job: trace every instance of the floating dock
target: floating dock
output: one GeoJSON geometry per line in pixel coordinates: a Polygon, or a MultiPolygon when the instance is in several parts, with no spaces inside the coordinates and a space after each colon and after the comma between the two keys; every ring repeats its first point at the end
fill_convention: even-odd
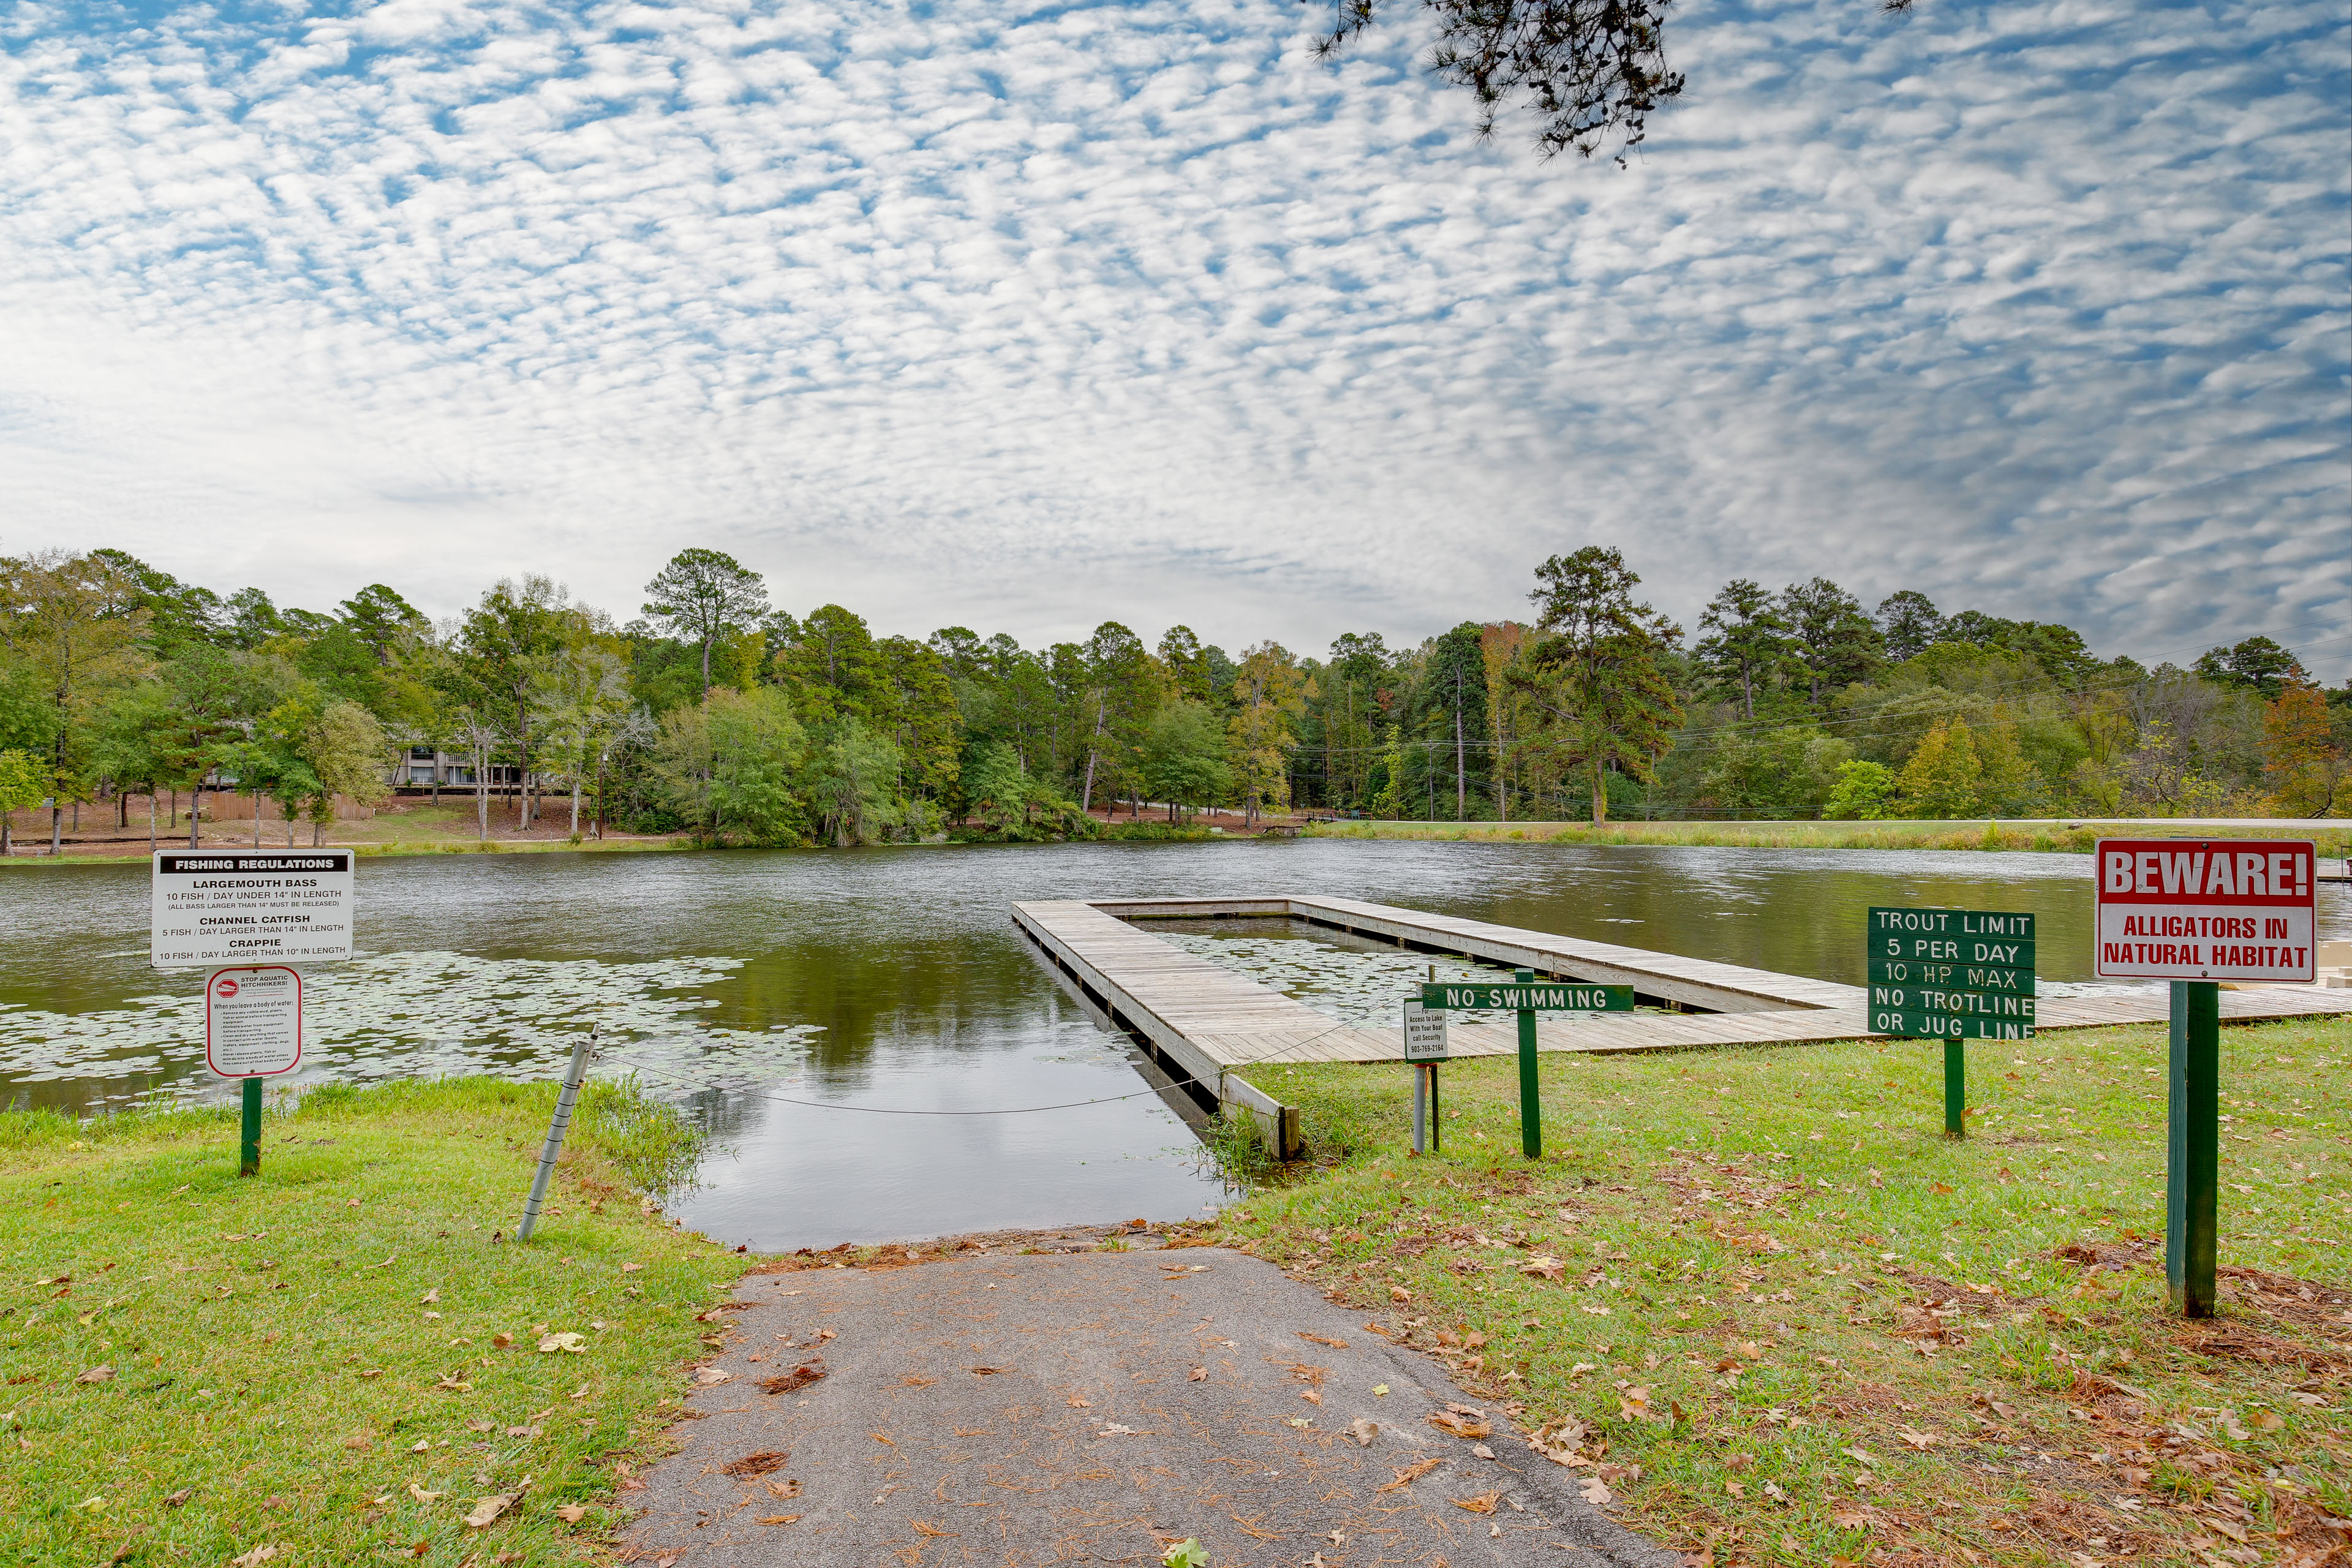
{"type": "MultiPolygon", "coordinates": [[[[1286,1153],[1293,1146],[1296,1113],[1240,1079],[1237,1070],[1262,1063],[1402,1061],[1402,1027],[1348,1024],[1152,936],[1133,922],[1156,919],[1285,918],[1393,942],[1411,951],[1457,955],[1533,971],[1544,978],[1632,985],[1643,1005],[1669,1010],[1611,1015],[1538,1016],[1540,1051],[1612,1054],[1878,1038],[1866,1026],[1864,988],[1378,904],[1330,898],[1277,898],[1025,902],[1013,905],[1014,925],[1120,1026],[1139,1037],[1170,1071],[1224,1102],[1251,1108],[1286,1153]]],[[[2352,1014],[2352,991],[2268,984],[2221,991],[2219,1000],[2223,1022],[2352,1014]]],[[[2169,1004],[2161,994],[2043,999],[2037,1007],[2036,1031],[2166,1021],[2169,1004]]],[[[1515,1054],[1517,1030],[1514,1022],[1452,1024],[1448,1045],[1454,1057],[1515,1054]]]]}

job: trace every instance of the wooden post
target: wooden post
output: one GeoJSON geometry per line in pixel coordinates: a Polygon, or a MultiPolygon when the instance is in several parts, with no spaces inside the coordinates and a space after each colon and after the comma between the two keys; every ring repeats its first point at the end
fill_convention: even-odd
{"type": "Polygon", "coordinates": [[[2174,981],[2170,985],[2167,1272],[2171,1304],[2186,1318],[2206,1318],[2214,1315],[2216,1289],[2218,1173],[2218,984],[2209,981],[2174,981]]]}

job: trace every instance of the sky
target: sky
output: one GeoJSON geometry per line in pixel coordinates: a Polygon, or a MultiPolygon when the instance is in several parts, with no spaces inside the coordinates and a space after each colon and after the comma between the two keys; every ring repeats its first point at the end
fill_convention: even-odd
{"type": "Polygon", "coordinates": [[[379,579],[444,616],[502,575],[542,572],[626,619],[663,559],[691,544],[733,552],[793,611],[839,601],[889,634],[961,624],[1041,644],[1118,618],[1150,638],[1177,620],[1234,649],[1269,637],[1310,654],[1350,629],[1411,643],[1465,619],[1524,616],[1537,563],[1591,542],[1621,548],[1657,605],[1689,624],[1724,580],[1834,578],[1870,603],[1905,587],[1957,608],[2074,624],[2103,652],[2178,659],[2256,632],[2278,636],[2331,681],[2352,669],[2352,26],[2341,0],[2032,3],[1687,0],[1669,45],[1690,86],[1628,164],[1538,158],[1525,115],[1481,142],[1469,99],[1426,75],[1427,21],[1402,5],[1335,64],[1309,54],[1324,8],[1270,0],[931,6],[850,0],[389,0],[329,5],[0,2],[0,552],[114,544],[187,579],[319,608],[379,579]]]}

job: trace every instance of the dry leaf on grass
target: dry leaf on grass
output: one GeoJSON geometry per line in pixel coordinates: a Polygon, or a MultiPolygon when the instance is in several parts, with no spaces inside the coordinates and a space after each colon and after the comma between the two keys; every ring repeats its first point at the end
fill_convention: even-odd
{"type": "Polygon", "coordinates": [[[1933,1447],[1938,1439],[1937,1435],[1918,1430],[1907,1426],[1896,1427],[1896,1435],[1907,1447],[1924,1452],[1933,1447]]]}
{"type": "Polygon", "coordinates": [[[420,1503],[431,1504],[446,1494],[436,1491],[425,1491],[417,1483],[412,1482],[408,1484],[407,1489],[411,1496],[420,1503]]]}
{"type": "Polygon", "coordinates": [[[566,1523],[578,1523],[584,1520],[587,1511],[584,1506],[577,1504],[567,1504],[560,1506],[553,1510],[557,1518],[566,1523]]]}
{"type": "Polygon", "coordinates": [[[1611,1491],[1605,1481],[1595,1475],[1579,1478],[1579,1486],[1584,1500],[1590,1506],[1600,1507],[1607,1506],[1612,1500],[1611,1491]]]}
{"type": "Polygon", "coordinates": [[[465,1522],[470,1529],[485,1529],[511,1509],[520,1497],[521,1493],[508,1493],[477,1499],[473,1508],[465,1517],[465,1522]]]}
{"type": "Polygon", "coordinates": [[[722,1473],[739,1479],[748,1479],[770,1473],[782,1467],[789,1458],[789,1451],[761,1450],[740,1458],[719,1468],[722,1473]]]}
{"type": "Polygon", "coordinates": [[[100,1365],[83,1372],[73,1380],[76,1384],[97,1384],[112,1381],[116,1374],[110,1365],[100,1365]]]}
{"type": "Polygon", "coordinates": [[[1432,1457],[1394,1471],[1394,1478],[1391,1482],[1381,1485],[1376,1490],[1382,1493],[1403,1489],[1415,1480],[1439,1468],[1443,1460],[1432,1457]]]}
{"type": "Polygon", "coordinates": [[[584,1336],[578,1332],[567,1331],[548,1334],[540,1339],[537,1349],[541,1353],[553,1353],[559,1352],[572,1353],[584,1353],[587,1347],[584,1336]]]}
{"type": "Polygon", "coordinates": [[[1518,1266],[1518,1272],[1524,1275],[1541,1278],[1556,1282],[1563,1280],[1565,1265],[1561,1260],[1548,1255],[1541,1255],[1527,1260],[1518,1266]]]}
{"type": "Polygon", "coordinates": [[[1475,1513],[1492,1514],[1502,1497],[1500,1490],[1491,1490],[1465,1499],[1449,1499],[1457,1507],[1475,1513]]]}
{"type": "Polygon", "coordinates": [[[279,1553],[277,1545],[256,1545],[247,1552],[230,1560],[230,1568],[257,1568],[275,1558],[279,1553]]]}
{"type": "Polygon", "coordinates": [[[1392,1301],[1399,1303],[1410,1303],[1412,1299],[1412,1293],[1403,1287],[1391,1285],[1389,1289],[1392,1301]]]}

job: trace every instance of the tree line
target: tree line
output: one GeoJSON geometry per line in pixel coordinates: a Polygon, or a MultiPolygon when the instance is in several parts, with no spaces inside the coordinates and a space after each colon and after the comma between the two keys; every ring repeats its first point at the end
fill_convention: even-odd
{"type": "Polygon", "coordinates": [[[656,573],[625,622],[538,575],[496,583],[465,613],[436,625],[390,586],[371,584],[326,612],[278,607],[258,588],[221,595],[110,549],[0,558],[0,806],[54,803],[51,823],[84,806],[233,787],[322,831],[338,798],[377,803],[404,779],[412,748],[455,753],[468,770],[477,833],[489,837],[494,811],[520,829],[562,812],[572,830],[690,831],[730,842],[845,845],[964,835],[1013,838],[1095,834],[1105,808],[1176,832],[1202,807],[1449,820],[2345,814],[2352,690],[2320,690],[2288,649],[2261,636],[2211,650],[2187,668],[2097,657],[2069,626],[1939,609],[1912,590],[1871,607],[1822,576],[1774,591],[1744,578],[1724,584],[1687,634],[1640,598],[1640,578],[1615,550],[1586,546],[1538,567],[1525,619],[1470,620],[1409,647],[1356,632],[1306,658],[1268,638],[1232,655],[1177,625],[1150,641],[1119,622],[1039,649],[957,625],[921,638],[885,634],[837,604],[797,615],[772,604],[765,580],[720,551],[687,549],[656,573]]]}

